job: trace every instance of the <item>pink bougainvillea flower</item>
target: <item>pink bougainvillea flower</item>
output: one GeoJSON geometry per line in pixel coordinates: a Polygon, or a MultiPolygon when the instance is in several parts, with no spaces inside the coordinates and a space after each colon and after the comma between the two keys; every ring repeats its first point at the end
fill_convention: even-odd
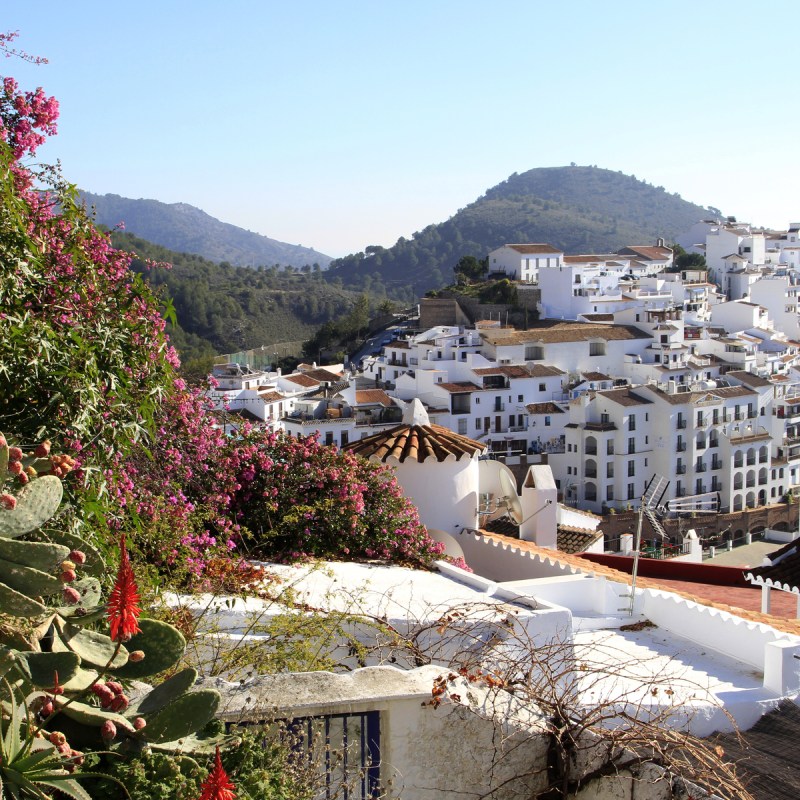
{"type": "Polygon", "coordinates": [[[120,540],[120,561],[116,580],[108,601],[108,610],[111,638],[115,641],[122,642],[127,641],[135,634],[140,632],[138,620],[141,610],[138,604],[140,599],[133,571],[125,545],[125,539],[124,534],[120,540]]]}
{"type": "Polygon", "coordinates": [[[235,791],[235,786],[230,780],[222,765],[221,760],[219,747],[217,745],[214,765],[211,771],[201,786],[201,793],[198,800],[234,800],[236,796],[235,791]]]}

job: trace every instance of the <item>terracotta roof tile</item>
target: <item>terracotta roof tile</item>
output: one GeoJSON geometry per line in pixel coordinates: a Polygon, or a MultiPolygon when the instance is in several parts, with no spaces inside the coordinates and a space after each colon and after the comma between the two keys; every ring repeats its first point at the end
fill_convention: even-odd
{"type": "Polygon", "coordinates": [[[530,377],[530,372],[525,366],[519,365],[504,365],[485,368],[477,368],[472,371],[478,375],[504,375],[511,378],[525,378],[530,377]]]}
{"type": "Polygon", "coordinates": [[[439,462],[459,460],[463,457],[470,458],[486,450],[486,445],[451,431],[439,425],[410,425],[404,424],[351,443],[343,448],[360,456],[385,463],[395,460],[401,463],[411,459],[421,463],[432,459],[439,462]]]}
{"type": "Polygon", "coordinates": [[[525,406],[529,414],[550,414],[565,413],[563,409],[559,407],[556,403],[547,401],[549,402],[544,402],[528,404],[525,406]]]}
{"type": "Polygon", "coordinates": [[[381,389],[370,389],[366,390],[357,390],[355,393],[356,405],[372,404],[379,404],[386,407],[392,407],[394,403],[387,393],[381,389]]]}
{"type": "Polygon", "coordinates": [[[286,399],[282,394],[276,391],[267,391],[263,392],[259,392],[259,396],[263,401],[267,403],[278,402],[282,400],[286,399]]]}
{"type": "MultiPolygon", "coordinates": [[[[568,554],[556,550],[540,547],[532,543],[493,533],[481,531],[480,535],[489,540],[494,540],[506,547],[513,547],[523,552],[527,552],[551,563],[560,563],[575,571],[591,575],[605,576],[611,580],[630,585],[632,576],[618,570],[591,561],[576,554],[568,554]]],[[[639,576],[637,580],[637,588],[649,588],[667,591],[702,605],[722,610],[749,621],[768,625],[778,630],[800,636],[800,620],[783,618],[738,608],[722,603],[706,600],[686,592],[673,589],[655,580],[639,576]]]]}
{"type": "Polygon", "coordinates": [[[557,544],[558,550],[568,554],[583,552],[591,545],[603,536],[602,531],[585,529],[568,526],[557,525],[557,544]]]}
{"type": "Polygon", "coordinates": [[[436,384],[436,387],[441,388],[450,393],[469,393],[477,391],[482,391],[482,387],[470,382],[444,382],[436,384]]]}
{"type": "Polygon", "coordinates": [[[521,254],[560,254],[562,251],[546,243],[524,243],[520,244],[506,244],[505,246],[518,252],[521,254]]]}
{"type": "Polygon", "coordinates": [[[299,373],[284,376],[286,380],[301,386],[310,388],[319,386],[320,381],[314,379],[305,374],[299,373]]]}
{"type": "Polygon", "coordinates": [[[487,342],[493,345],[534,343],[538,342],[551,343],[588,341],[602,339],[609,341],[614,340],[623,340],[646,339],[652,338],[649,334],[633,326],[625,325],[609,325],[573,322],[559,322],[545,327],[535,327],[528,330],[501,334],[488,331],[482,334],[487,342]]]}

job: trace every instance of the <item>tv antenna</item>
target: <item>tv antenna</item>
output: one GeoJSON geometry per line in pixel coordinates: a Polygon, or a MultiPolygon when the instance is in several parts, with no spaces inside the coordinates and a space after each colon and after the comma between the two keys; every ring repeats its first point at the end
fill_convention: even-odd
{"type": "Polygon", "coordinates": [[[636,584],[640,554],[641,539],[643,520],[646,516],[654,531],[664,539],[668,536],[657,516],[663,516],[667,510],[661,503],[670,483],[664,476],[654,475],[647,484],[640,503],[634,549],[631,586],[629,595],[630,601],[628,609],[629,616],[633,616],[636,584]]]}

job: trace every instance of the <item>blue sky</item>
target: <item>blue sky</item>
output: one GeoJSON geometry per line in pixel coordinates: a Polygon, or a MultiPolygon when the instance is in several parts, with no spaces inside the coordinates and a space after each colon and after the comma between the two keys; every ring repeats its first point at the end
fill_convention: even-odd
{"type": "Polygon", "coordinates": [[[21,32],[16,45],[51,62],[38,68],[10,58],[0,65],[27,89],[39,84],[61,101],[60,133],[38,152],[44,161],[61,160],[65,176],[88,191],[190,203],[227,222],[337,256],[375,244],[388,246],[433,222],[443,221],[512,173],[573,162],[619,170],[756,224],[782,226],[799,218],[797,148],[800,114],[796,93],[799,69],[793,36],[796,3],[772,0],[757,7],[750,2],[582,1],[473,2],[465,0],[383,2],[240,0],[141,0],[125,3],[43,1],[15,4],[3,14],[3,29],[21,32]]]}

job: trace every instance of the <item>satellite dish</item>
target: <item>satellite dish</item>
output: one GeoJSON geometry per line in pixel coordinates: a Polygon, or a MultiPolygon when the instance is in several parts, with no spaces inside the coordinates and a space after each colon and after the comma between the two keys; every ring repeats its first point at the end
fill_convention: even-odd
{"type": "Polygon", "coordinates": [[[523,512],[514,481],[506,472],[500,471],[499,476],[500,484],[503,496],[502,501],[506,508],[508,515],[515,524],[520,525],[524,518],[523,512]]]}
{"type": "Polygon", "coordinates": [[[464,551],[454,535],[440,529],[428,528],[427,531],[429,536],[433,541],[441,543],[445,545],[444,555],[454,558],[464,558],[464,551]]]}

